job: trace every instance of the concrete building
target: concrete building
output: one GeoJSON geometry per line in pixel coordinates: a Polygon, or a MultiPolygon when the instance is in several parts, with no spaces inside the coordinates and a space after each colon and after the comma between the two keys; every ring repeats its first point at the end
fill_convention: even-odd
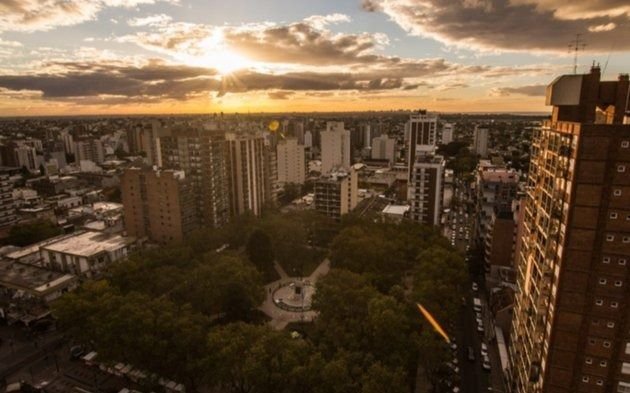
{"type": "Polygon", "coordinates": [[[405,125],[405,134],[407,155],[408,173],[408,180],[411,180],[413,169],[413,165],[415,164],[417,155],[433,154],[435,150],[437,142],[437,116],[426,111],[422,110],[415,114],[412,114],[405,125]]]}
{"type": "Polygon", "coordinates": [[[327,122],[326,130],[321,132],[321,150],[322,174],[330,173],[333,169],[339,167],[349,169],[351,164],[351,148],[350,131],[344,129],[344,122],[327,122]]]}
{"type": "Polygon", "coordinates": [[[5,260],[0,260],[0,292],[12,299],[20,299],[24,300],[33,299],[38,300],[44,303],[49,303],[57,299],[65,293],[74,289],[79,285],[77,277],[70,274],[61,273],[29,264],[17,262],[7,259],[5,260]]]}
{"type": "Polygon", "coordinates": [[[411,178],[408,184],[408,197],[410,204],[410,219],[424,224],[438,226],[440,223],[442,209],[444,186],[444,177],[445,161],[443,157],[438,155],[423,155],[416,157],[416,161],[412,167],[412,173],[411,178]]]}
{"type": "Polygon", "coordinates": [[[524,211],[523,240],[517,266],[517,287],[512,324],[512,340],[510,348],[509,388],[516,393],[630,392],[630,320],[627,315],[630,304],[628,270],[630,259],[630,124],[623,124],[624,113],[628,105],[629,75],[621,75],[617,81],[600,81],[600,67],[593,67],[589,74],[564,75],[553,81],[547,88],[547,104],[553,106],[552,116],[533,134],[530,169],[524,211]]]}
{"type": "Polygon", "coordinates": [[[185,171],[186,179],[190,182],[191,192],[194,196],[195,214],[200,220],[200,224],[210,227],[220,227],[229,221],[229,203],[226,162],[225,153],[227,148],[224,133],[219,130],[207,130],[192,128],[183,128],[171,130],[159,138],[161,152],[159,156],[164,168],[185,171]]]}
{"type": "Polygon", "coordinates": [[[75,162],[79,162],[83,160],[91,161],[97,164],[102,164],[105,159],[105,155],[103,145],[101,141],[97,139],[91,139],[87,140],[81,140],[75,142],[75,162]]]}
{"type": "Polygon", "coordinates": [[[444,123],[442,127],[441,134],[441,144],[448,144],[452,142],[453,141],[453,137],[454,125],[451,123],[444,123]]]}
{"type": "Polygon", "coordinates": [[[342,215],[346,214],[356,207],[358,200],[358,175],[354,168],[346,169],[340,168],[336,168],[331,172],[322,176],[315,182],[314,189],[314,202],[316,211],[329,217],[339,220],[342,215]]]}
{"type": "Polygon", "coordinates": [[[481,242],[485,240],[489,224],[493,214],[501,214],[507,212],[512,212],[512,204],[517,194],[519,177],[517,173],[513,170],[502,167],[486,166],[479,165],[476,174],[475,187],[476,209],[475,224],[473,234],[476,239],[481,242]]]}
{"type": "Polygon", "coordinates": [[[136,239],[132,237],[125,237],[118,235],[111,235],[98,232],[83,232],[43,246],[40,250],[44,267],[60,272],[91,278],[100,276],[103,270],[115,262],[126,258],[130,252],[136,248],[136,239]]]}
{"type": "Polygon", "coordinates": [[[271,164],[265,157],[266,155],[263,135],[259,132],[243,134],[230,133],[226,134],[226,165],[228,181],[228,192],[231,216],[238,216],[250,211],[254,215],[260,215],[265,204],[275,202],[268,193],[273,188],[267,183],[273,180],[266,176],[269,170],[266,166],[271,164]]]}
{"type": "Polygon", "coordinates": [[[490,271],[493,266],[504,266],[509,267],[513,266],[513,256],[515,244],[516,223],[514,220],[514,214],[510,211],[502,211],[500,212],[494,212],[489,220],[488,227],[484,241],[484,257],[486,272],[490,271]]]}
{"type": "Polygon", "coordinates": [[[279,185],[282,186],[287,183],[304,184],[306,176],[305,147],[299,144],[297,138],[288,138],[278,142],[276,149],[277,157],[277,176],[279,185]]]}
{"type": "Polygon", "coordinates": [[[379,160],[388,160],[392,165],[395,160],[395,154],[396,140],[393,138],[389,138],[385,133],[378,138],[372,139],[371,158],[379,160]]]}
{"type": "Polygon", "coordinates": [[[473,152],[474,152],[482,157],[487,157],[488,153],[488,145],[489,131],[487,127],[482,127],[476,124],[473,137],[473,152]]]}
{"type": "Polygon", "coordinates": [[[0,171],[0,228],[8,228],[16,223],[18,219],[16,215],[14,199],[13,198],[13,184],[10,180],[8,174],[4,174],[0,171]]]}
{"type": "Polygon", "coordinates": [[[191,183],[186,178],[184,171],[129,168],[123,174],[121,178],[121,190],[124,213],[125,230],[129,236],[140,238],[148,237],[151,241],[163,244],[170,243],[181,243],[187,234],[198,227],[201,223],[195,209],[195,195],[192,191],[191,183]]]}

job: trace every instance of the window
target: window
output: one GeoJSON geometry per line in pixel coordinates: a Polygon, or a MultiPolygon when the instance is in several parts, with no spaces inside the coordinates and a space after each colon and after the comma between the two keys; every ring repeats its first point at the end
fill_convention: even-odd
{"type": "Polygon", "coordinates": [[[599,365],[601,366],[599,367],[607,367],[607,362],[605,360],[601,360],[599,365]]]}
{"type": "Polygon", "coordinates": [[[621,142],[621,146],[622,148],[626,148],[630,147],[630,141],[625,140],[621,142]]]}
{"type": "Polygon", "coordinates": [[[618,280],[616,280],[614,285],[617,287],[621,287],[623,285],[622,281],[618,280]]]}
{"type": "Polygon", "coordinates": [[[618,264],[624,266],[622,265],[626,265],[627,261],[625,258],[619,258],[618,260],[618,264]]]}
{"type": "Polygon", "coordinates": [[[601,285],[605,285],[607,284],[607,280],[604,278],[600,278],[599,280],[599,284],[601,285]]]}
{"type": "Polygon", "coordinates": [[[590,345],[594,345],[596,344],[596,340],[591,338],[590,340],[589,338],[589,343],[590,345]]]}
{"type": "Polygon", "coordinates": [[[629,221],[630,221],[630,214],[629,214],[626,216],[626,220],[629,221]]]}
{"type": "MultiPolygon", "coordinates": [[[[622,365],[621,372],[624,374],[630,375],[630,363],[624,362],[622,365]]],[[[626,352],[628,352],[627,350],[626,352]]]]}
{"type": "Polygon", "coordinates": [[[611,220],[612,219],[617,219],[618,217],[618,213],[616,212],[611,212],[609,216],[611,220]]]}
{"type": "Polygon", "coordinates": [[[583,376],[582,378],[582,382],[587,383],[588,383],[590,379],[589,378],[588,376],[583,376]]]}
{"type": "Polygon", "coordinates": [[[610,257],[603,257],[602,261],[605,265],[606,264],[610,263],[610,259],[611,261],[610,257]]]}
{"type": "Polygon", "coordinates": [[[606,241],[610,242],[614,241],[614,237],[615,239],[614,235],[606,235],[606,241]]]}
{"type": "Polygon", "coordinates": [[[630,383],[624,382],[619,382],[617,389],[617,393],[630,393],[630,383]]]}
{"type": "Polygon", "coordinates": [[[610,303],[612,304],[610,304],[612,308],[618,308],[618,302],[614,301],[612,302],[610,303]]]}
{"type": "Polygon", "coordinates": [[[603,381],[602,379],[598,379],[596,383],[598,386],[602,386],[603,385],[603,381]]]}
{"type": "MultiPolygon", "coordinates": [[[[626,354],[630,354],[630,342],[628,342],[627,344],[626,342],[625,353],[626,354]]],[[[629,369],[630,371],[630,364],[628,364],[629,369]]]]}
{"type": "Polygon", "coordinates": [[[618,165],[617,168],[617,172],[621,173],[625,172],[626,168],[625,165],[618,165]]]}
{"type": "Polygon", "coordinates": [[[585,363],[589,365],[593,364],[592,363],[592,358],[588,357],[585,359],[585,363]]]}
{"type": "Polygon", "coordinates": [[[604,341],[603,342],[603,347],[608,348],[612,347],[611,346],[611,342],[606,340],[604,341]]]}
{"type": "Polygon", "coordinates": [[[624,244],[625,243],[630,243],[630,236],[624,236],[622,240],[624,244]]]}
{"type": "Polygon", "coordinates": [[[613,191],[613,195],[616,196],[621,196],[622,194],[622,190],[620,189],[616,189],[613,191]]]}
{"type": "Polygon", "coordinates": [[[615,323],[611,321],[607,323],[607,327],[610,328],[614,328],[615,324],[615,323]]]}
{"type": "Polygon", "coordinates": [[[601,299],[597,299],[595,302],[596,305],[598,306],[602,306],[603,304],[603,300],[601,299]]]}

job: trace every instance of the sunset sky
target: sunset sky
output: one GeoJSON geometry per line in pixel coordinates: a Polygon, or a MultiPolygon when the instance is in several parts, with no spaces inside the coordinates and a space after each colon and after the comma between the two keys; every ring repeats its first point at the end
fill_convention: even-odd
{"type": "Polygon", "coordinates": [[[604,77],[609,79],[630,71],[630,3],[624,0],[312,0],[0,0],[0,116],[85,114],[255,112],[374,110],[426,108],[446,112],[544,111],[544,86],[559,74],[572,72],[573,54],[568,52],[568,44],[580,32],[587,48],[580,53],[578,72],[586,72],[593,61],[606,65],[604,77]]]}

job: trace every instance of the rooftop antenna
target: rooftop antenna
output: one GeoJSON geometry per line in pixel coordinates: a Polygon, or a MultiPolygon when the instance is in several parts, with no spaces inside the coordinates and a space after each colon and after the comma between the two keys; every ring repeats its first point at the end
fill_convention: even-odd
{"type": "Polygon", "coordinates": [[[582,34],[578,33],[576,36],[575,40],[570,42],[569,47],[569,53],[573,52],[574,54],[573,74],[577,74],[578,58],[578,52],[584,50],[586,46],[586,44],[581,38],[582,34]]]}

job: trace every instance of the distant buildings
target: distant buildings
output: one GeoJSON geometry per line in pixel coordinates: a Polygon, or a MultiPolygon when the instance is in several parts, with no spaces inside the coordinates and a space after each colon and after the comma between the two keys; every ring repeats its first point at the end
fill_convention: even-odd
{"type": "Polygon", "coordinates": [[[412,220],[429,225],[439,225],[442,211],[444,183],[445,160],[442,156],[431,154],[417,156],[411,170],[411,178],[408,184],[408,191],[410,206],[410,211],[409,215],[412,220]]]}
{"type": "Polygon", "coordinates": [[[195,195],[190,181],[186,179],[184,171],[128,168],[121,178],[121,190],[124,213],[125,229],[128,235],[139,238],[147,237],[154,242],[165,244],[170,243],[181,243],[187,234],[201,225],[201,217],[196,214],[195,205],[195,195]]]}
{"type": "Polygon", "coordinates": [[[344,129],[344,122],[327,122],[326,126],[326,130],[321,132],[321,150],[322,174],[328,174],[335,168],[339,167],[349,169],[351,164],[351,148],[350,131],[344,129]]]}
{"type": "Polygon", "coordinates": [[[624,113],[628,105],[629,75],[621,75],[617,81],[600,81],[600,67],[593,67],[589,74],[560,76],[547,89],[547,104],[553,105],[552,117],[533,136],[527,194],[524,204],[523,240],[517,265],[517,291],[512,322],[512,339],[510,349],[509,388],[518,393],[630,392],[630,320],[627,313],[630,306],[628,268],[630,261],[630,124],[624,123],[624,113]]]}
{"type": "Polygon", "coordinates": [[[487,127],[482,127],[476,124],[473,137],[473,152],[483,157],[487,157],[488,153],[488,145],[489,131],[487,127]]]}
{"type": "Polygon", "coordinates": [[[354,168],[344,169],[340,168],[322,176],[315,182],[314,189],[314,202],[316,211],[334,219],[339,220],[342,215],[346,214],[356,207],[358,198],[358,175],[354,168]]]}
{"type": "Polygon", "coordinates": [[[396,140],[392,138],[389,138],[385,133],[379,137],[372,139],[371,159],[380,160],[388,160],[392,165],[395,161],[395,156],[396,140]]]}
{"type": "Polygon", "coordinates": [[[286,139],[279,141],[276,147],[277,157],[277,172],[278,182],[281,186],[287,183],[304,184],[306,175],[305,149],[304,145],[300,145],[297,138],[286,138],[286,139]]]}
{"type": "Polygon", "coordinates": [[[103,145],[101,141],[97,139],[89,139],[85,140],[80,140],[75,142],[75,162],[85,161],[83,160],[91,161],[97,164],[101,164],[105,159],[105,155],[103,145]]]}

